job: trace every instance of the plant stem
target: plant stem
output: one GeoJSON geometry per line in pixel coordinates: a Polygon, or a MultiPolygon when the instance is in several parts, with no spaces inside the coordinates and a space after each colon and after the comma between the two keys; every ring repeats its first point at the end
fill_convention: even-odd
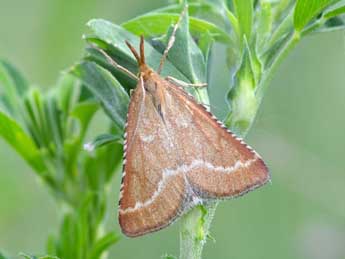
{"type": "Polygon", "coordinates": [[[182,217],[181,221],[180,242],[180,259],[201,259],[203,247],[206,242],[209,235],[209,230],[218,202],[213,202],[205,205],[200,205],[192,209],[192,210],[182,217]]]}

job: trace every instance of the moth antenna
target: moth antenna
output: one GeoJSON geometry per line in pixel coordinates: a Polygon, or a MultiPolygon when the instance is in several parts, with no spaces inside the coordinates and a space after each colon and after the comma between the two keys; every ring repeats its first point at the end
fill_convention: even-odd
{"type": "Polygon", "coordinates": [[[140,64],[145,64],[145,58],[144,43],[144,37],[142,34],[140,37],[140,64]]]}
{"type": "Polygon", "coordinates": [[[168,41],[168,43],[166,49],[164,50],[162,58],[161,58],[159,66],[157,70],[157,73],[160,74],[163,68],[165,62],[167,58],[169,50],[173,47],[175,40],[176,33],[179,26],[184,16],[188,9],[188,5],[186,4],[183,9],[176,24],[174,25],[172,33],[168,41]]]}
{"type": "Polygon", "coordinates": [[[138,53],[132,45],[126,40],[125,42],[128,47],[136,59],[139,65],[141,64],[141,58],[138,53]]]}

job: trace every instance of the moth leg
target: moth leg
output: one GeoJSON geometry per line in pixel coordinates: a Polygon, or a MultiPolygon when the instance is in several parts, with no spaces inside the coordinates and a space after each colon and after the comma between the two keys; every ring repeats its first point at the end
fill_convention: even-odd
{"type": "Polygon", "coordinates": [[[162,58],[161,58],[159,66],[157,70],[157,73],[160,74],[163,68],[164,63],[168,55],[169,50],[173,47],[175,40],[176,33],[179,26],[181,22],[183,17],[187,11],[188,9],[188,5],[185,5],[175,25],[174,25],[172,33],[168,41],[168,43],[166,48],[164,51],[162,58]]]}
{"type": "Polygon", "coordinates": [[[167,76],[165,79],[170,82],[174,84],[176,84],[183,87],[193,87],[200,88],[207,87],[207,83],[188,83],[183,81],[170,76],[167,76]]]}
{"type": "Polygon", "coordinates": [[[124,67],[120,65],[115,61],[102,49],[93,45],[91,45],[91,47],[102,53],[110,64],[117,69],[123,72],[133,79],[138,80],[139,78],[134,74],[130,71],[124,67]]]}

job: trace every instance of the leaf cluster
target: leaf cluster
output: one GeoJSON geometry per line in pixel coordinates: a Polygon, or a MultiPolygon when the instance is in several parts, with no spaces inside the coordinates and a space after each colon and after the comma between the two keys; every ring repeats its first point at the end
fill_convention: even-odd
{"type": "MultiPolygon", "coordinates": [[[[209,83],[209,67],[213,44],[217,42],[226,46],[228,70],[232,77],[227,96],[229,107],[225,120],[226,125],[239,135],[244,135],[250,127],[272,74],[277,66],[288,51],[295,46],[301,37],[314,33],[339,29],[343,29],[345,25],[344,11],[345,1],[324,0],[320,1],[289,0],[279,1],[262,0],[258,1],[251,0],[245,1],[238,0],[228,1],[199,1],[188,2],[188,13],[184,17],[178,29],[174,46],[169,53],[167,61],[162,72],[163,76],[171,76],[186,82],[199,83],[208,83],[208,90],[216,88],[209,83]]],[[[83,61],[72,69],[72,73],[78,76],[100,100],[108,115],[118,117],[112,121],[116,124],[125,120],[127,108],[127,97],[123,97],[124,93],[119,93],[121,88],[129,94],[131,89],[135,88],[136,82],[120,70],[111,65],[101,52],[97,51],[94,46],[103,50],[118,64],[137,74],[137,63],[125,44],[126,39],[136,47],[140,43],[137,36],[144,35],[146,40],[145,46],[148,65],[156,69],[172,29],[172,25],[177,22],[185,4],[184,2],[167,6],[142,15],[125,22],[120,26],[101,19],[91,20],[88,25],[92,32],[84,37],[86,41],[91,47],[87,48],[88,54],[83,61]],[[92,82],[88,76],[102,73],[104,78],[97,81],[113,80],[113,88],[118,90],[119,97],[113,96],[112,101],[101,97],[107,97],[102,83],[92,82]],[[117,110],[109,111],[110,103],[118,104],[117,110]],[[122,103],[117,100],[122,99],[122,103]]],[[[207,91],[191,90],[198,100],[208,104],[208,96],[207,91]]]]}
{"type": "MultiPolygon", "coordinates": [[[[65,72],[52,90],[45,94],[35,87],[30,86],[16,69],[3,60],[0,64],[0,83],[1,87],[0,104],[0,136],[6,140],[28,163],[33,169],[36,174],[49,188],[50,193],[55,197],[63,213],[60,234],[49,239],[48,246],[48,252],[63,258],[100,258],[101,252],[111,244],[117,241],[118,237],[112,232],[103,236],[98,235],[99,230],[103,224],[106,206],[107,186],[121,160],[122,152],[122,146],[115,142],[92,153],[82,150],[88,128],[93,117],[100,106],[95,99],[79,80],[65,72]]],[[[113,132],[113,126],[108,122],[109,133],[113,132]]]]}

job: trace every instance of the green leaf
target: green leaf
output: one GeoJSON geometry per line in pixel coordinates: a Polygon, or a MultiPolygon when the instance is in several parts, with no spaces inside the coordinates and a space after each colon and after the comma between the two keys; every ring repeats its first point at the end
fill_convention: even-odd
{"type": "Polygon", "coordinates": [[[293,15],[296,0],[281,0],[277,1],[273,0],[263,0],[271,3],[273,14],[273,21],[275,21],[275,23],[278,23],[285,19],[286,16],[290,13],[292,13],[293,15]]]}
{"type": "Polygon", "coordinates": [[[203,55],[205,60],[206,68],[209,60],[212,46],[214,44],[214,40],[210,34],[206,33],[200,38],[199,38],[198,42],[198,46],[200,49],[203,55]]]}
{"type": "Polygon", "coordinates": [[[85,101],[77,103],[74,107],[72,111],[70,112],[70,116],[74,118],[77,118],[80,124],[80,138],[83,138],[86,131],[91,120],[98,109],[99,108],[99,104],[95,101],[89,100],[90,101],[85,101]]]}
{"type": "Polygon", "coordinates": [[[310,33],[315,33],[333,31],[343,29],[345,28],[345,0],[340,0],[342,1],[338,1],[334,4],[329,6],[324,10],[323,11],[322,15],[317,18],[319,19],[317,19],[304,28],[301,35],[304,36],[310,33]]]}
{"type": "Polygon", "coordinates": [[[340,1],[326,10],[324,14],[324,18],[328,19],[345,13],[345,0],[341,0],[343,1],[340,1]]]}
{"type": "Polygon", "coordinates": [[[117,171],[122,170],[122,169],[123,145],[115,142],[109,144],[104,147],[98,149],[96,153],[97,153],[96,157],[98,157],[100,162],[98,163],[102,163],[101,169],[103,165],[105,175],[105,179],[106,183],[109,183],[113,176],[117,171]],[[116,156],[116,159],[113,158],[116,156]]]}
{"type": "MultiPolygon", "coordinates": [[[[206,65],[204,56],[202,52],[194,41],[190,34],[189,29],[189,24],[188,13],[185,13],[178,28],[176,32],[175,39],[174,43],[168,54],[168,60],[177,68],[183,73],[184,77],[188,78],[190,82],[195,83],[206,83],[206,65]]],[[[199,89],[195,89],[189,88],[190,92],[196,96],[196,98],[200,100],[203,96],[207,100],[207,88],[199,89]]],[[[212,41],[208,38],[204,38],[202,44],[207,56],[212,41]]],[[[165,38],[165,45],[167,44],[171,35],[173,31],[173,27],[171,27],[165,38]]]]}
{"type": "Polygon", "coordinates": [[[327,7],[331,4],[337,1],[338,0],[297,0],[297,1],[294,13],[294,26],[297,32],[298,31],[302,31],[307,24],[327,7]]]}
{"type": "Polygon", "coordinates": [[[260,1],[260,6],[257,11],[257,18],[258,20],[256,24],[256,36],[257,50],[262,50],[264,45],[267,44],[267,41],[271,34],[273,25],[273,17],[271,3],[268,1],[260,1]]]}
{"type": "Polygon", "coordinates": [[[263,59],[266,66],[268,66],[270,63],[272,57],[276,57],[275,56],[279,49],[280,51],[280,47],[284,45],[286,40],[293,31],[294,30],[293,23],[293,14],[294,13],[290,12],[279,25],[274,31],[272,35],[270,36],[268,41],[263,45],[263,49],[258,49],[259,52],[260,50],[260,56],[263,56],[262,60],[263,59]],[[279,48],[276,46],[280,46],[279,48]]]}
{"type": "MultiPolygon", "coordinates": [[[[128,48],[125,43],[126,40],[130,42],[134,46],[139,46],[139,37],[127,31],[121,27],[104,20],[100,19],[88,21],[88,25],[92,30],[97,38],[98,38],[110,45],[122,54],[122,58],[125,58],[132,61],[132,63],[137,64],[132,54],[128,48]]],[[[150,67],[154,68],[158,68],[159,63],[162,55],[149,44],[145,42],[145,52],[146,62],[150,67]]],[[[177,78],[184,81],[188,81],[188,79],[184,77],[182,73],[175,68],[170,62],[166,62],[161,75],[169,75],[177,78]]],[[[118,63],[121,64],[121,62],[118,63]]]]}
{"type": "Polygon", "coordinates": [[[57,254],[57,248],[56,246],[57,242],[56,238],[58,237],[54,236],[56,235],[50,234],[47,239],[46,242],[46,248],[47,254],[57,254]]]}
{"type": "Polygon", "coordinates": [[[5,257],[1,252],[0,254],[0,259],[7,259],[7,257],[5,257]]]}
{"type": "Polygon", "coordinates": [[[95,150],[95,154],[89,155],[86,159],[84,165],[84,171],[88,178],[88,182],[90,186],[90,188],[94,190],[98,190],[99,188],[103,189],[105,184],[109,182],[116,171],[116,169],[120,164],[122,160],[123,149],[123,145],[113,141],[113,142],[107,144],[100,147],[95,150]],[[97,172],[97,174],[94,173],[97,172]]]}
{"type": "MultiPolygon", "coordinates": [[[[165,34],[171,24],[176,23],[179,17],[179,14],[156,13],[153,13],[141,16],[140,16],[133,19],[122,24],[123,27],[129,31],[137,35],[142,35],[146,36],[151,37],[155,35],[157,36],[165,34]]],[[[190,27],[190,31],[193,36],[197,38],[201,37],[206,31],[217,41],[222,43],[231,44],[232,41],[228,34],[221,29],[216,25],[201,19],[191,17],[189,19],[190,27]]]]}
{"type": "Polygon", "coordinates": [[[91,152],[98,148],[108,144],[116,142],[118,143],[122,143],[123,137],[120,135],[107,134],[103,134],[98,136],[92,141],[84,145],[84,149],[90,152],[91,152]]]}
{"type": "Polygon", "coordinates": [[[76,223],[73,218],[72,214],[65,214],[60,229],[60,233],[58,241],[57,246],[58,255],[63,258],[76,258],[75,256],[77,249],[78,244],[76,238],[76,223]]]}
{"type": "Polygon", "coordinates": [[[111,75],[111,73],[98,65],[92,62],[83,62],[73,67],[71,70],[72,73],[80,78],[86,86],[95,96],[101,103],[105,111],[108,115],[113,121],[117,128],[121,133],[124,128],[129,100],[129,98],[126,92],[122,87],[118,81],[111,75]]]}
{"type": "Polygon", "coordinates": [[[226,15],[232,29],[230,33],[234,39],[233,41],[234,41],[236,48],[240,48],[239,47],[240,40],[242,40],[242,35],[240,27],[238,18],[227,8],[224,10],[226,11],[226,15]]]}
{"type": "MultiPolygon", "coordinates": [[[[200,18],[209,22],[211,22],[221,28],[226,28],[226,24],[224,18],[221,11],[225,8],[223,3],[216,3],[215,1],[205,2],[206,1],[200,2],[190,2],[189,0],[188,7],[188,12],[191,18],[200,18]]],[[[182,12],[183,6],[182,4],[176,4],[172,5],[156,9],[151,12],[144,14],[146,15],[154,13],[172,13],[179,14],[182,12]]]]}
{"type": "Polygon", "coordinates": [[[64,161],[66,170],[66,174],[72,174],[78,170],[78,156],[82,150],[82,145],[85,134],[88,128],[90,122],[96,112],[100,106],[98,102],[89,100],[91,101],[78,102],[70,113],[69,120],[70,125],[66,134],[64,142],[64,155],[65,159],[64,161]]]}
{"type": "Polygon", "coordinates": [[[110,246],[118,242],[120,238],[119,237],[118,235],[113,232],[107,234],[101,238],[96,242],[91,250],[90,255],[88,258],[93,259],[97,259],[101,258],[102,253],[106,251],[110,246]]]}
{"type": "Polygon", "coordinates": [[[60,108],[65,116],[68,116],[71,111],[76,103],[77,103],[80,95],[81,87],[80,81],[79,81],[73,76],[69,74],[64,74],[63,76],[59,78],[57,85],[57,96],[59,108],[60,108]]]}
{"type": "MultiPolygon", "coordinates": [[[[71,251],[77,254],[78,258],[82,259],[87,258],[87,255],[90,255],[91,245],[95,243],[96,241],[100,224],[104,219],[105,212],[106,208],[106,198],[104,193],[99,191],[90,190],[87,186],[85,191],[86,191],[79,201],[78,200],[79,205],[76,212],[73,216],[73,225],[75,233],[76,246],[71,246],[71,251]]],[[[103,184],[102,188],[106,188],[103,184]]]]}
{"type": "Polygon", "coordinates": [[[247,39],[251,39],[252,28],[253,22],[253,0],[233,0],[234,10],[239,23],[240,29],[242,33],[241,37],[243,37],[243,35],[245,35],[247,39]]]}
{"type": "Polygon", "coordinates": [[[256,78],[255,71],[254,62],[252,54],[246,39],[244,39],[245,47],[242,58],[242,62],[238,70],[235,75],[233,88],[229,92],[227,98],[229,104],[231,109],[229,113],[226,118],[225,123],[227,127],[232,129],[233,132],[239,135],[243,134],[247,131],[253,120],[255,116],[258,105],[258,101],[255,95],[256,85],[257,87],[255,76],[256,78]]]}
{"type": "Polygon", "coordinates": [[[314,32],[318,33],[319,32],[326,32],[345,29],[345,16],[343,15],[344,16],[339,16],[333,17],[327,20],[321,27],[317,28],[314,32]]]}
{"type": "Polygon", "coordinates": [[[37,146],[46,154],[51,158],[55,159],[58,158],[62,158],[63,154],[63,141],[64,141],[61,111],[57,103],[56,97],[53,91],[44,96],[38,89],[32,88],[24,99],[23,117],[25,120],[25,124],[37,146]]]}
{"type": "MultiPolygon", "coordinates": [[[[183,16],[179,27],[176,32],[174,44],[170,50],[168,54],[168,59],[181,71],[183,71],[183,74],[193,83],[206,83],[206,65],[205,60],[201,51],[194,41],[189,32],[189,25],[188,12],[185,12],[184,16],[183,16]]],[[[173,27],[172,27],[166,38],[166,44],[170,38],[173,31],[173,27]]]]}
{"type": "Polygon", "coordinates": [[[24,99],[24,111],[23,115],[25,122],[25,124],[31,136],[39,148],[44,148],[48,147],[51,140],[50,135],[51,132],[48,130],[46,118],[43,109],[44,105],[43,98],[40,91],[36,88],[32,88],[24,99]]]}
{"type": "Polygon", "coordinates": [[[64,140],[62,120],[62,112],[59,108],[57,103],[56,96],[53,95],[49,95],[44,98],[44,116],[46,120],[48,133],[46,134],[50,136],[50,137],[56,149],[57,154],[61,156],[63,156],[63,144],[64,140]]]}
{"type": "Polygon", "coordinates": [[[0,93],[1,101],[0,105],[9,113],[16,118],[20,118],[20,108],[21,100],[25,95],[28,89],[28,84],[19,72],[13,66],[6,62],[0,60],[0,93]]]}
{"type": "Polygon", "coordinates": [[[26,133],[20,125],[13,119],[0,110],[0,136],[10,145],[27,161],[29,165],[39,173],[42,174],[46,169],[44,162],[40,153],[36,146],[30,137],[26,133]]]}
{"type": "Polygon", "coordinates": [[[16,91],[18,95],[24,95],[29,88],[28,84],[27,82],[19,71],[13,66],[9,63],[0,60],[0,65],[2,68],[3,69],[7,71],[8,75],[12,78],[16,91]]]}
{"type": "MultiPolygon", "coordinates": [[[[85,48],[88,53],[84,60],[96,62],[97,64],[110,71],[114,76],[120,83],[128,92],[136,87],[138,81],[134,79],[127,74],[113,66],[106,58],[101,52],[91,47],[85,48]]],[[[91,37],[85,37],[86,41],[91,44],[96,45],[100,48],[104,50],[110,57],[120,65],[130,71],[134,74],[138,74],[138,66],[137,62],[133,58],[126,55],[120,50],[109,44],[97,38],[91,37]]]]}

